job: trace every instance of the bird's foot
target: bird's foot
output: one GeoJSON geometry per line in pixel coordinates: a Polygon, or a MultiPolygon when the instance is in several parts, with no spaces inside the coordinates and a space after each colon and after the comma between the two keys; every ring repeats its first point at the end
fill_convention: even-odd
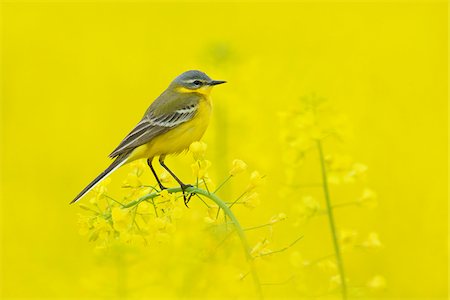
{"type": "Polygon", "coordinates": [[[187,184],[183,184],[181,185],[180,185],[183,195],[184,203],[187,208],[189,208],[188,205],[189,202],[191,198],[195,193],[190,193],[186,198],[185,190],[188,188],[193,187],[193,185],[187,184]]]}
{"type": "Polygon", "coordinates": [[[160,192],[161,191],[168,189],[168,188],[164,186],[160,183],[158,183],[160,188],[160,192]]]}

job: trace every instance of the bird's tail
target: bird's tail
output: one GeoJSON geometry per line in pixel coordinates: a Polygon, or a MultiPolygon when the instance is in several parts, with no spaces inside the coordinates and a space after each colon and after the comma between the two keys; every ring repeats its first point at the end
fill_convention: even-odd
{"type": "Polygon", "coordinates": [[[128,153],[120,155],[112,162],[110,166],[99,175],[76,196],[70,203],[71,204],[75,203],[76,202],[87,193],[91,190],[111,173],[121,166],[122,165],[127,162],[129,155],[128,153]]]}

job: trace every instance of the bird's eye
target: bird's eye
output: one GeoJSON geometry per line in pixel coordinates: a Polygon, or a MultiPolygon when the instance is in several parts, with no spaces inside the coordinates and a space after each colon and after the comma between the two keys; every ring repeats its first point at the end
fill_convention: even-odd
{"type": "Polygon", "coordinates": [[[197,86],[203,85],[202,84],[202,82],[198,80],[196,80],[192,83],[197,86]]]}

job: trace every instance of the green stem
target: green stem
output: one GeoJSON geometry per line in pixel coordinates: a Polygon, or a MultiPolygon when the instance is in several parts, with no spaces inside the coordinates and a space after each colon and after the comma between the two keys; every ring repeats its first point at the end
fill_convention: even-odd
{"type": "Polygon", "coordinates": [[[210,194],[210,193],[204,190],[196,188],[190,188],[186,191],[199,194],[209,198],[219,206],[230,219],[233,223],[243,246],[245,251],[247,260],[249,264],[252,275],[257,293],[260,299],[262,297],[262,293],[261,286],[254,264],[253,258],[251,254],[251,250],[249,245],[245,234],[243,229],[234,214],[224,201],[221,200],[218,196],[214,194],[210,194]]]}
{"type": "Polygon", "coordinates": [[[213,193],[215,193],[219,191],[232,177],[232,175],[229,175],[216,189],[213,193]]]}
{"type": "Polygon", "coordinates": [[[331,202],[328,184],[328,181],[322,144],[320,140],[317,140],[317,144],[321,166],[322,180],[323,189],[326,202],[328,216],[330,228],[332,234],[333,244],[339,272],[341,280],[341,287],[342,299],[347,299],[347,291],[346,280],[343,261],[339,244],[338,239],[337,232],[335,224],[333,212],[333,208],[331,202]]]}
{"type": "MultiPolygon", "coordinates": [[[[259,278],[254,265],[254,260],[251,254],[251,250],[244,231],[235,215],[225,202],[216,195],[205,190],[194,187],[190,187],[185,190],[186,193],[193,193],[205,196],[217,204],[224,212],[228,216],[235,227],[237,233],[240,239],[245,252],[246,258],[249,264],[250,269],[253,279],[256,291],[260,299],[263,299],[261,286],[259,278]]],[[[126,204],[122,207],[127,208],[132,207],[144,201],[155,198],[160,195],[157,193],[151,193],[140,198],[136,200],[126,204]]],[[[169,193],[176,193],[182,191],[180,187],[175,188],[171,188],[167,189],[169,193]]]]}

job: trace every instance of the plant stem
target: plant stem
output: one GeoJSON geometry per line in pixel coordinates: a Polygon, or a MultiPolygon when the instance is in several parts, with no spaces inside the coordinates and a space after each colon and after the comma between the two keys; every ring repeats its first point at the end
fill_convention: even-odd
{"type": "Polygon", "coordinates": [[[338,239],[334,218],[333,212],[333,208],[331,202],[329,190],[328,181],[322,145],[321,140],[317,140],[317,144],[319,155],[320,162],[321,166],[322,180],[323,189],[327,207],[327,211],[329,222],[330,228],[332,235],[333,242],[336,259],[341,280],[341,287],[342,299],[347,299],[347,291],[346,280],[343,261],[339,244],[338,239]]]}
{"type": "MultiPolygon", "coordinates": [[[[250,247],[243,229],[240,224],[236,217],[232,211],[223,200],[222,200],[216,195],[205,190],[194,187],[190,187],[184,190],[187,193],[193,193],[205,196],[214,202],[219,206],[230,219],[233,224],[240,239],[245,252],[246,258],[249,264],[250,269],[253,279],[256,291],[259,298],[263,299],[262,292],[260,281],[254,265],[254,261],[252,256],[250,247]]],[[[155,198],[160,195],[157,193],[151,193],[140,198],[127,204],[123,205],[123,208],[127,208],[135,206],[144,201],[155,198]]],[[[169,193],[176,193],[182,191],[180,187],[175,188],[171,188],[167,189],[169,193]]]]}
{"type": "Polygon", "coordinates": [[[252,256],[250,247],[243,229],[234,214],[224,201],[220,199],[217,195],[211,194],[204,190],[196,188],[190,188],[186,191],[195,193],[200,194],[207,197],[216,203],[224,212],[230,219],[234,225],[245,251],[247,260],[249,264],[252,275],[257,293],[259,298],[262,298],[262,293],[261,286],[258,275],[257,275],[252,256]]]}

